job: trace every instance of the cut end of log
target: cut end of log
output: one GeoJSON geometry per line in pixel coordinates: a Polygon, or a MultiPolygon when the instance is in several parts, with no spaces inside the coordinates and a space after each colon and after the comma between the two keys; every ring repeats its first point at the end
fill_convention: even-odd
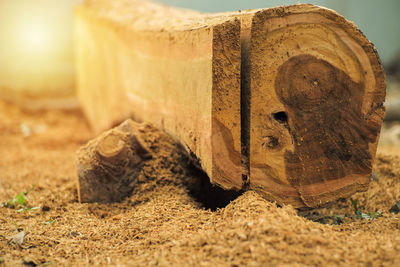
{"type": "Polygon", "coordinates": [[[252,45],[249,52],[251,65],[250,145],[250,187],[280,204],[291,204],[296,207],[315,207],[337,199],[350,196],[356,192],[366,190],[368,186],[384,111],[383,104],[385,92],[384,74],[378,57],[372,45],[353,24],[331,10],[311,5],[297,5],[260,11],[254,16],[251,35],[252,45]]]}
{"type": "Polygon", "coordinates": [[[104,133],[77,151],[79,188],[79,198],[81,202],[109,202],[120,201],[131,193],[137,181],[137,178],[145,161],[151,157],[140,138],[140,125],[130,120],[127,120],[119,126],[104,133]]]}
{"type": "Polygon", "coordinates": [[[361,109],[364,92],[363,85],[355,82],[343,71],[335,67],[328,62],[310,55],[300,55],[291,58],[282,65],[278,71],[278,75],[275,81],[275,89],[279,100],[283,103],[288,116],[287,130],[291,134],[293,143],[293,151],[286,150],[285,155],[286,174],[289,183],[296,187],[304,187],[317,184],[323,181],[330,181],[355,174],[364,175],[364,183],[368,183],[370,177],[366,176],[372,172],[372,157],[368,150],[368,145],[375,141],[379,128],[368,125],[368,122],[361,113],[361,109]]]}
{"type": "Polygon", "coordinates": [[[121,158],[124,150],[125,150],[126,144],[123,137],[124,137],[122,133],[117,131],[111,131],[110,133],[99,140],[96,147],[96,152],[102,157],[106,159],[108,159],[121,156],[121,158]]]}

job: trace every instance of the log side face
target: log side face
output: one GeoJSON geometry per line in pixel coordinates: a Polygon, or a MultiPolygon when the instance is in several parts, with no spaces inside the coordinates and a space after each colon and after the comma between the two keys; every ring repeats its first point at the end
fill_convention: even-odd
{"type": "Polygon", "coordinates": [[[259,12],[254,17],[252,27],[250,57],[251,64],[250,81],[250,187],[263,194],[266,198],[298,207],[305,206],[313,207],[367,189],[384,111],[383,104],[385,93],[384,75],[377,55],[372,45],[354,25],[332,11],[309,5],[297,5],[288,7],[271,9],[259,12]]]}
{"type": "Polygon", "coordinates": [[[112,33],[108,31],[104,30],[104,25],[88,10],[84,7],[79,7],[75,13],[75,37],[76,43],[75,47],[77,76],[77,95],[84,112],[93,130],[97,133],[110,128],[114,124],[129,116],[131,112],[131,108],[126,100],[126,94],[122,87],[118,71],[117,60],[113,52],[120,48],[120,44],[117,43],[112,33]]]}
{"type": "Polygon", "coordinates": [[[199,159],[203,169],[211,176],[213,158],[210,154],[211,148],[211,125],[212,113],[211,109],[213,81],[212,76],[212,29],[206,28],[189,33],[185,32],[147,36],[143,36],[139,44],[133,33],[129,35],[129,39],[124,40],[125,47],[117,52],[121,61],[119,72],[124,76],[120,78],[124,81],[123,87],[126,93],[134,115],[135,119],[153,123],[178,139],[191,152],[199,159]],[[147,47],[146,51],[141,47],[147,47]]]}
{"type": "MultiPolygon", "coordinates": [[[[240,23],[234,19],[221,19],[213,18],[213,23],[200,27],[196,24],[192,27],[172,31],[141,28],[136,28],[130,24],[121,23],[116,15],[118,10],[113,10],[114,16],[107,16],[89,5],[81,7],[77,14],[78,35],[85,35],[78,43],[78,67],[80,74],[78,90],[81,102],[92,124],[97,131],[103,130],[132,114],[136,120],[150,122],[163,129],[177,139],[200,160],[201,166],[214,182],[226,188],[241,188],[240,151],[240,74],[240,23]],[[225,54],[213,48],[222,45],[226,48],[225,54]],[[235,155],[225,162],[226,157],[233,151],[235,155]],[[224,72],[219,72],[215,64],[222,66],[224,72]],[[225,163],[230,167],[225,169],[225,163]]],[[[144,15],[139,12],[137,16],[144,15]]]]}
{"type": "Polygon", "coordinates": [[[211,181],[218,184],[226,189],[235,189],[240,190],[242,186],[241,149],[240,87],[241,46],[240,45],[240,22],[237,18],[233,23],[229,22],[214,27],[213,32],[213,61],[212,65],[213,77],[212,102],[212,150],[213,164],[212,177],[211,181]]]}

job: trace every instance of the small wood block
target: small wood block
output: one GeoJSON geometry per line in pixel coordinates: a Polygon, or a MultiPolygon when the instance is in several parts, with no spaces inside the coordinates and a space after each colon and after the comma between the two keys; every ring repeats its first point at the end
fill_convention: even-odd
{"type": "Polygon", "coordinates": [[[137,181],[137,178],[145,161],[152,157],[141,140],[141,134],[144,134],[139,130],[141,125],[129,119],[117,127],[107,131],[78,150],[77,155],[79,187],[79,200],[82,202],[109,202],[120,201],[131,193],[137,181]]]}

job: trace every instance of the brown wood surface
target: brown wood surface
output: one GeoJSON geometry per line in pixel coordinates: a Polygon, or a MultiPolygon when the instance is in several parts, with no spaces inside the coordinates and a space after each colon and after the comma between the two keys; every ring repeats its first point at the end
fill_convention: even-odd
{"type": "Polygon", "coordinates": [[[264,10],[257,13],[253,19],[251,33],[251,44],[249,56],[251,64],[249,93],[251,97],[249,114],[250,144],[250,186],[268,198],[281,203],[289,203],[295,206],[316,206],[342,197],[346,197],[360,190],[367,190],[384,112],[383,104],[385,97],[385,77],[376,51],[373,46],[353,24],[331,10],[310,5],[296,5],[264,10]]]}
{"type": "Polygon", "coordinates": [[[83,202],[109,202],[120,201],[131,193],[137,182],[137,178],[145,161],[151,158],[151,154],[145,146],[142,140],[143,131],[141,130],[146,126],[134,122],[131,120],[127,120],[117,127],[103,133],[78,150],[77,154],[78,176],[78,190],[79,200],[83,202]]]}
{"type": "Polygon", "coordinates": [[[311,5],[300,5],[242,12],[210,14],[172,8],[140,0],[99,0],[86,2],[76,11],[77,39],[78,94],[86,114],[93,128],[99,132],[130,116],[139,121],[152,122],[179,140],[210,177],[211,181],[227,189],[253,189],[268,199],[283,204],[291,204],[296,207],[317,206],[367,188],[384,112],[385,82],[383,71],[374,47],[353,24],[331,10],[311,5]]]}
{"type": "Polygon", "coordinates": [[[147,121],[153,123],[178,139],[199,162],[200,166],[207,172],[212,181],[228,189],[242,187],[240,129],[240,23],[238,19],[226,16],[210,17],[194,12],[175,9],[142,1],[87,1],[77,12],[76,19],[77,23],[78,93],[86,114],[93,128],[98,132],[131,115],[138,121],[147,121]]]}

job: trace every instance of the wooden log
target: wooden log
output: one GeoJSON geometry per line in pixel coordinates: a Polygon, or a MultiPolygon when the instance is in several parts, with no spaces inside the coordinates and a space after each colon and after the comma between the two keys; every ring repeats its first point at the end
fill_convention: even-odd
{"type": "Polygon", "coordinates": [[[178,139],[198,161],[213,182],[227,189],[254,189],[268,199],[283,204],[291,204],[296,207],[313,207],[366,189],[368,183],[384,111],[385,81],[379,59],[373,46],[354,25],[333,11],[312,5],[301,5],[243,12],[208,14],[172,8],[139,0],[86,1],[76,12],[77,37],[78,95],[87,116],[97,132],[108,128],[118,121],[130,116],[139,121],[150,121],[178,139]]]}
{"type": "Polygon", "coordinates": [[[78,150],[77,155],[78,177],[79,181],[78,186],[78,191],[79,201],[86,202],[109,202],[120,201],[131,193],[137,181],[137,178],[144,162],[152,156],[146,148],[142,139],[143,131],[141,130],[143,126],[129,119],[117,127],[105,132],[78,150]]]}

